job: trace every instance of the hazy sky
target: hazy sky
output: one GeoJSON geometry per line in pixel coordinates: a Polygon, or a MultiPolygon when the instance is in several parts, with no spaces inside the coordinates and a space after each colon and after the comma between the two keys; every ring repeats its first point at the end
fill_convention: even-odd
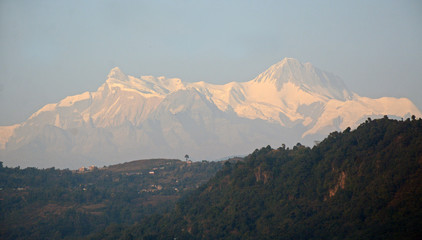
{"type": "Polygon", "coordinates": [[[383,96],[408,97],[422,110],[422,1],[273,1],[267,0],[247,1],[243,0],[235,1],[180,1],[176,0],[160,1],[84,0],[80,1],[0,0],[0,126],[22,122],[45,104],[55,102],[67,96],[95,90],[104,82],[111,68],[118,66],[127,74],[135,76],[146,75],[178,77],[187,82],[203,81],[220,84],[232,81],[249,81],[271,65],[286,57],[296,58],[302,62],[310,62],[317,67],[340,76],[349,88],[360,95],[374,98],[383,96]]]}

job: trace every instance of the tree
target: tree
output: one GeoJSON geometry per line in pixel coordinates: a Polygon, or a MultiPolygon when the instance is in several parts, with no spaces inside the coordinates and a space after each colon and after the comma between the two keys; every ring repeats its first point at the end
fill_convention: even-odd
{"type": "Polygon", "coordinates": [[[189,158],[190,158],[188,154],[187,154],[184,156],[186,160],[187,162],[189,158]]]}

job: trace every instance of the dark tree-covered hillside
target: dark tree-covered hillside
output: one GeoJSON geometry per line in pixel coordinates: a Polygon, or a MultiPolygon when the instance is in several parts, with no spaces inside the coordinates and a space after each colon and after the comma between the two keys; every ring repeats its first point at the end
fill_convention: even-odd
{"type": "Polygon", "coordinates": [[[234,163],[226,162],[222,170],[206,184],[180,200],[172,212],[149,218],[129,228],[111,229],[92,237],[92,239],[217,239],[422,239],[422,120],[412,120],[398,121],[385,118],[377,120],[369,119],[355,130],[347,129],[343,132],[334,132],[318,145],[311,148],[298,144],[291,149],[283,147],[274,149],[269,146],[253,152],[245,160],[234,163]]]}
{"type": "Polygon", "coordinates": [[[155,159],[135,161],[103,168],[83,171],[75,171],[55,169],[17,168],[9,168],[0,166],[0,239],[78,239],[108,228],[120,228],[131,225],[149,216],[171,210],[179,197],[207,182],[222,166],[222,162],[196,162],[188,164],[179,160],[155,159]]]}

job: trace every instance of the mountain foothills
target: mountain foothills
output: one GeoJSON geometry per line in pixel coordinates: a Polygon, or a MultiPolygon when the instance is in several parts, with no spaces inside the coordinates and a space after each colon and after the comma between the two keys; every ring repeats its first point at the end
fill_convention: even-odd
{"type": "Polygon", "coordinates": [[[422,119],[392,120],[386,117],[376,120],[368,119],[354,131],[348,128],[342,132],[333,132],[324,140],[311,148],[298,144],[291,148],[284,146],[274,149],[269,146],[256,150],[244,158],[235,158],[228,161],[210,162],[206,161],[196,162],[165,159],[141,160],[100,168],[71,170],[6,167],[0,163],[0,239],[206,239],[422,239],[422,119]]]}
{"type": "Polygon", "coordinates": [[[64,98],[61,102],[46,105],[24,122],[11,126],[0,127],[0,160],[9,166],[23,166],[76,168],[93,164],[100,166],[118,163],[131,159],[166,157],[170,158],[179,157],[188,153],[196,159],[217,159],[221,157],[247,153],[259,146],[286,144],[291,147],[298,142],[310,145],[333,131],[341,131],[349,127],[354,128],[369,117],[374,118],[386,115],[395,118],[407,118],[413,115],[420,117],[421,113],[409,99],[384,97],[377,99],[362,97],[348,89],[339,77],[316,68],[310,63],[303,63],[291,58],[286,58],[275,64],[251,81],[245,82],[233,82],[222,85],[209,84],[204,82],[186,83],[176,78],[145,76],[138,78],[126,75],[118,68],[112,69],[105,83],[94,92],[88,92],[64,98]]]}
{"type": "Polygon", "coordinates": [[[108,227],[102,232],[91,235],[88,239],[333,239],[422,239],[422,119],[399,121],[385,118],[377,120],[369,119],[352,132],[349,127],[343,132],[334,132],[312,149],[299,144],[290,149],[283,146],[274,150],[269,146],[253,152],[242,161],[226,162],[223,168],[211,180],[180,200],[171,212],[146,218],[131,227],[108,227]]]}
{"type": "Polygon", "coordinates": [[[78,171],[62,170],[52,168],[46,169],[27,168],[25,169],[4,167],[0,165],[0,239],[80,239],[94,233],[102,231],[106,227],[110,228],[120,225],[131,225],[149,216],[167,211],[173,208],[177,199],[208,181],[223,166],[223,162],[183,162],[179,160],[161,159],[153,159],[151,160],[142,160],[100,168],[82,169],[78,171]]]}

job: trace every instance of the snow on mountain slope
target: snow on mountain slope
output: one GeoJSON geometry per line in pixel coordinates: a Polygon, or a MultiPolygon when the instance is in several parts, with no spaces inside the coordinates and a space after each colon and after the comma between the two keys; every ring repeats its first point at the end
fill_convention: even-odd
{"type": "Polygon", "coordinates": [[[164,77],[142,76],[139,79],[131,76],[126,76],[119,68],[115,67],[110,72],[107,79],[106,84],[108,84],[110,88],[119,88],[124,91],[131,91],[145,96],[146,97],[153,97],[151,96],[163,97],[170,93],[184,88],[184,85],[179,78],[173,78],[169,79],[164,77]]]}
{"type": "Polygon", "coordinates": [[[190,84],[189,86],[197,89],[213,100],[220,109],[224,111],[230,108],[234,110],[239,116],[251,119],[262,119],[268,121],[280,123],[282,126],[286,126],[291,122],[299,120],[303,121],[305,125],[309,125],[312,120],[297,112],[298,108],[303,105],[310,105],[319,102],[326,102],[332,99],[346,100],[352,98],[353,94],[344,84],[341,79],[329,73],[324,72],[314,67],[309,63],[303,64],[295,59],[290,58],[286,58],[274,65],[249,82],[241,83],[234,82],[223,85],[215,85],[202,82],[190,84]]]}
{"type": "Polygon", "coordinates": [[[25,122],[12,126],[0,127],[0,160],[11,166],[64,167],[76,168],[85,165],[106,165],[134,159],[161,157],[178,158],[187,153],[196,159],[215,159],[229,155],[247,153],[256,148],[270,144],[277,145],[284,143],[291,145],[300,142],[308,145],[334,131],[356,126],[369,117],[373,118],[387,115],[399,118],[406,118],[412,115],[422,117],[421,112],[406,98],[386,98],[372,99],[360,96],[347,89],[339,77],[315,68],[309,63],[304,64],[292,58],[285,58],[248,82],[233,82],[222,85],[211,84],[203,82],[183,83],[180,79],[148,76],[135,77],[126,75],[118,68],[113,68],[108,75],[106,82],[95,91],[67,97],[57,103],[48,104],[35,113],[25,122]]]}
{"type": "Polygon", "coordinates": [[[303,133],[302,137],[314,134],[321,134],[326,135],[335,130],[340,131],[348,127],[355,128],[364,120],[370,117],[380,117],[386,115],[396,118],[409,118],[413,114],[421,116],[420,112],[410,100],[406,98],[398,98],[385,97],[377,99],[373,99],[365,97],[361,97],[355,94],[354,98],[348,101],[330,100],[325,106],[325,110],[316,123],[312,128],[303,133]]]}
{"type": "Polygon", "coordinates": [[[156,141],[154,145],[161,146],[165,145],[167,149],[160,150],[165,153],[169,149],[177,149],[182,152],[196,153],[200,153],[201,158],[212,159],[217,155],[224,156],[232,154],[241,154],[248,151],[261,142],[266,141],[277,144],[280,138],[279,133],[282,127],[279,125],[260,120],[253,120],[240,117],[231,110],[222,111],[218,107],[210,98],[194,88],[188,88],[188,89],[175,92],[171,94],[164,100],[160,104],[144,125],[144,129],[148,129],[151,137],[151,141],[156,141]]]}
{"type": "Polygon", "coordinates": [[[275,85],[278,91],[282,88],[284,84],[290,82],[307,92],[316,93],[328,99],[334,98],[341,100],[345,100],[351,97],[352,94],[343,83],[340,78],[332,74],[319,70],[309,63],[302,64],[298,60],[290,58],[286,58],[281,61],[273,65],[254,79],[253,82],[260,83],[270,83],[275,85]]]}
{"type": "Polygon", "coordinates": [[[5,149],[6,143],[9,139],[12,135],[13,137],[14,131],[15,129],[21,125],[19,124],[14,124],[16,125],[8,126],[0,126],[0,149],[5,149]]]}
{"type": "Polygon", "coordinates": [[[131,76],[124,75],[117,67],[111,70],[106,82],[95,92],[88,92],[78,95],[67,97],[56,104],[48,104],[31,116],[28,120],[29,124],[38,125],[53,125],[65,129],[87,126],[96,127],[109,127],[118,126],[126,122],[136,125],[141,123],[169,93],[184,88],[183,84],[180,79],[169,79],[162,77],[157,78],[149,76],[144,76],[139,79],[131,76]]]}

